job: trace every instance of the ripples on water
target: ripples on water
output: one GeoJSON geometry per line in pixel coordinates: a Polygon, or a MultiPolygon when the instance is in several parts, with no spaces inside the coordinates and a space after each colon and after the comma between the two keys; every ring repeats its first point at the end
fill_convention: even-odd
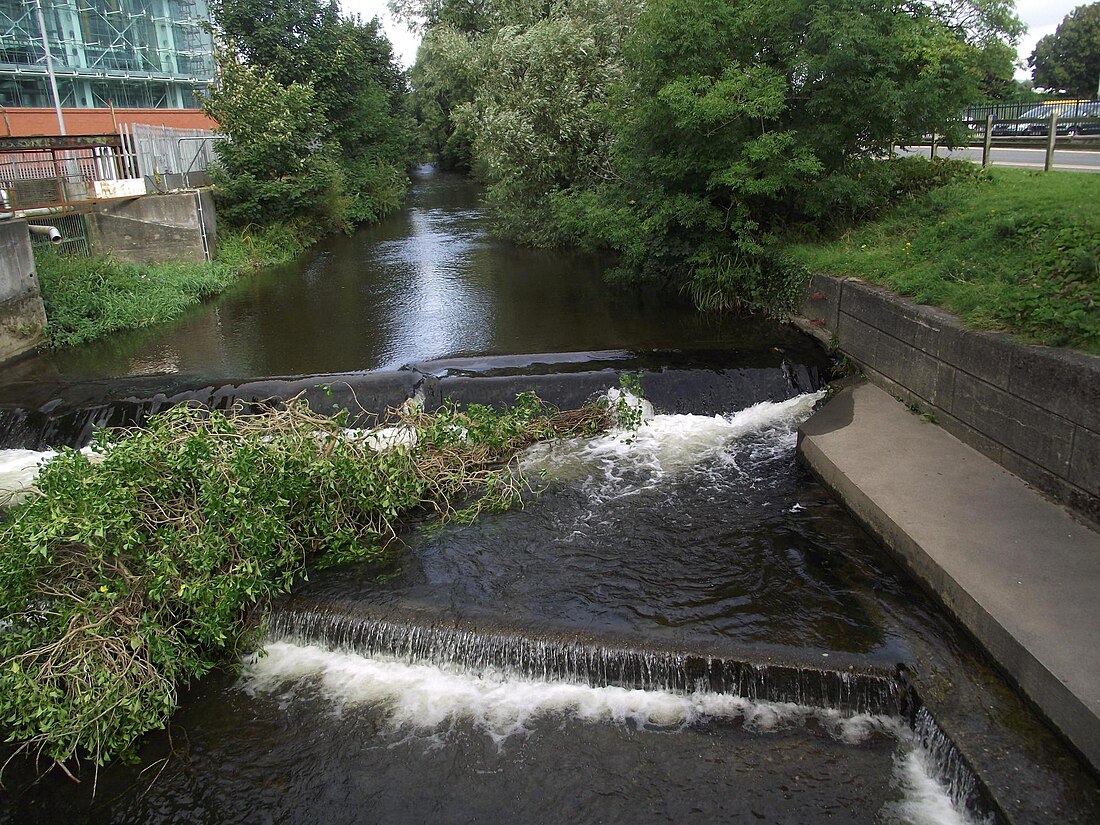
{"type": "MultiPolygon", "coordinates": [[[[173,737],[185,743],[154,784],[119,766],[104,774],[96,802],[71,803],[64,811],[70,821],[145,822],[381,822],[466,821],[585,822],[711,821],[964,823],[900,719],[782,703],[755,702],[725,694],[639,690],[525,678],[507,672],[369,657],[288,641],[272,641],[263,657],[248,660],[238,686],[209,682],[176,714],[173,737]]],[[[813,526],[821,501],[807,494],[793,461],[794,430],[819,397],[815,395],[759,405],[724,417],[654,415],[639,430],[534,448],[521,463],[528,472],[544,471],[551,489],[525,509],[411,540],[410,569],[382,589],[348,568],[321,575],[303,591],[395,605],[431,606],[459,612],[469,606],[558,625],[634,632],[655,641],[736,639],[821,652],[892,653],[888,631],[868,614],[847,573],[829,570],[813,526]]],[[[8,821],[52,821],[54,800],[41,798],[8,821]]],[[[31,456],[21,452],[4,458],[25,474],[31,456]]],[[[166,745],[152,736],[147,761],[166,745]]]]}

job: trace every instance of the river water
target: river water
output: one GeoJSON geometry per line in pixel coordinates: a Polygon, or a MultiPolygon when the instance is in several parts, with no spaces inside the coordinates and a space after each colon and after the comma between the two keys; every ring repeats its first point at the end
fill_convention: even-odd
{"type": "MultiPolygon", "coordinates": [[[[461,178],[421,170],[406,210],[379,226],[331,242],[293,267],[259,274],[233,292],[169,327],[22,364],[7,381],[96,382],[105,392],[137,375],[163,374],[180,383],[382,369],[428,358],[600,349],[642,352],[654,372],[671,349],[705,352],[731,372],[749,366],[774,375],[763,396],[717,414],[656,408],[640,429],[532,449],[520,465],[547,488],[524,508],[428,533],[409,529],[391,570],[347,566],[313,573],[270,617],[265,655],[246,656],[238,672],[218,674],[190,687],[168,730],[144,737],[138,765],[115,765],[77,786],[55,772],[36,783],[32,764],[13,761],[0,794],[0,823],[254,823],[589,822],[974,823],[986,817],[978,793],[926,713],[914,732],[897,707],[893,665],[906,662],[939,692],[938,704],[975,737],[969,746],[1001,753],[1015,767],[1013,795],[1061,822],[1087,822],[1100,808],[1092,782],[952,624],[795,461],[795,430],[822,397],[791,380],[791,364],[821,366],[823,357],[808,340],[774,323],[747,319],[709,320],[666,298],[618,294],[602,284],[598,258],[517,249],[490,239],[474,188],[461,178]]],[[[46,451],[0,451],[11,486],[29,484],[46,451]]]]}
{"type": "Polygon", "coordinates": [[[707,317],[673,296],[609,289],[603,278],[605,260],[579,252],[535,250],[515,246],[493,237],[475,185],[462,176],[423,167],[416,172],[407,207],[374,226],[326,240],[291,265],[270,269],[243,280],[219,299],[195,309],[173,324],[114,336],[102,342],[26,361],[0,374],[0,385],[13,380],[74,380],[157,374],[180,375],[197,381],[393,369],[410,362],[466,354],[486,355],[597,350],[708,349],[763,351],[784,348],[809,354],[807,338],[762,319],[707,317]]]}

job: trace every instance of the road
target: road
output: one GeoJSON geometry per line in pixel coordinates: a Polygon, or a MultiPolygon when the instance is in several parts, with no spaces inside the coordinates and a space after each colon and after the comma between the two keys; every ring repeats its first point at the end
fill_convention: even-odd
{"type": "MultiPolygon", "coordinates": [[[[991,147],[992,165],[1038,169],[1044,169],[1045,149],[1028,147],[991,147]]],[[[1100,151],[1075,149],[1055,149],[1054,170],[1100,173],[1100,151]]],[[[983,150],[979,147],[962,148],[951,150],[940,147],[937,151],[938,156],[971,160],[980,163],[983,150]]],[[[899,154],[910,154],[929,157],[929,146],[899,149],[899,154]]]]}

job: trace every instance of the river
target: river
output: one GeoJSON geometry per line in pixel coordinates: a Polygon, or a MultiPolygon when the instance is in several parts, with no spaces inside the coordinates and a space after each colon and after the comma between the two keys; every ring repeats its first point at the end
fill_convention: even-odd
{"type": "MultiPolygon", "coordinates": [[[[23,362],[0,376],[0,404],[37,387],[79,387],[68,396],[103,411],[151,375],[178,389],[276,376],[323,377],[461,356],[467,393],[536,364],[541,372],[600,366],[584,380],[613,384],[618,363],[639,363],[666,398],[635,433],[615,433],[531,449],[520,464],[547,489],[520,509],[433,531],[406,530],[396,567],[385,572],[354,565],[316,572],[269,616],[265,652],[189,687],[168,731],[143,737],[136,765],[115,764],[77,786],[55,771],[36,784],[33,765],[17,759],[9,766],[0,800],[0,823],[263,823],[580,822],[972,823],[987,821],[988,804],[927,711],[903,719],[893,669],[901,661],[919,673],[970,749],[996,753],[1013,780],[1011,805],[1064,822],[1093,822],[1100,807],[1095,784],[958,629],[795,460],[796,429],[821,399],[820,372],[828,360],[811,340],[776,322],[744,317],[709,318],[666,296],[615,291],[602,280],[605,262],[593,255],[521,249],[494,239],[472,183],[425,168],[417,172],[407,207],[379,225],[324,243],[290,266],[259,273],[175,323],[23,362]],[[493,356],[605,350],[597,358],[501,360],[493,356]],[[719,390],[706,401],[693,394],[702,384],[719,390]]],[[[47,427],[24,449],[0,450],[0,474],[28,484],[51,439],[47,427]]],[[[60,441],[80,447],[88,432],[77,428],[60,441]]]]}

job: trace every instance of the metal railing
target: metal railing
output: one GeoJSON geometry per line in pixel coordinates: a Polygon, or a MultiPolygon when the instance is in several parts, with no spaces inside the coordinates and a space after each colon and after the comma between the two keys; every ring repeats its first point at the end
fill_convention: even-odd
{"type": "Polygon", "coordinates": [[[133,176],[135,165],[116,134],[89,136],[53,136],[18,138],[0,138],[0,213],[47,209],[67,210],[87,204],[100,198],[98,184],[110,181],[121,181],[133,176]]]}
{"type": "Polygon", "coordinates": [[[179,188],[189,188],[196,185],[206,185],[209,181],[208,171],[217,161],[212,147],[213,141],[225,138],[203,129],[182,129],[135,124],[121,128],[120,134],[123,144],[128,146],[136,159],[138,170],[157,191],[179,188]]]}

